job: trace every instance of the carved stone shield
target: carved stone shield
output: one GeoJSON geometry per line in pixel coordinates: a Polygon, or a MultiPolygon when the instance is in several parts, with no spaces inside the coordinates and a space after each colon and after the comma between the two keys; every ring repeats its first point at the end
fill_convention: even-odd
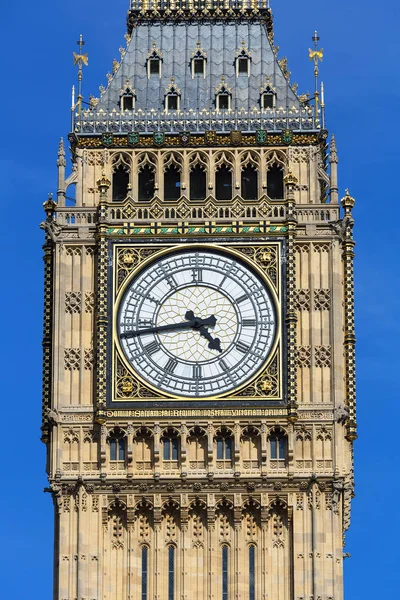
{"type": "Polygon", "coordinates": [[[127,136],[128,145],[132,146],[136,146],[139,142],[139,133],[137,132],[129,132],[127,136]]]}
{"type": "Polygon", "coordinates": [[[267,141],[267,131],[265,130],[256,130],[256,140],[257,144],[262,145],[266,143],[267,141]]]}
{"type": "Polygon", "coordinates": [[[153,135],[153,140],[155,145],[159,146],[163,145],[165,140],[165,136],[164,132],[155,132],[153,135]]]}
{"type": "Polygon", "coordinates": [[[106,132],[102,134],[102,144],[108,147],[112,145],[114,141],[114,137],[112,133],[106,132]]]}
{"type": "Polygon", "coordinates": [[[289,129],[287,129],[282,131],[282,142],[285,144],[291,144],[293,139],[293,131],[289,129]]]}

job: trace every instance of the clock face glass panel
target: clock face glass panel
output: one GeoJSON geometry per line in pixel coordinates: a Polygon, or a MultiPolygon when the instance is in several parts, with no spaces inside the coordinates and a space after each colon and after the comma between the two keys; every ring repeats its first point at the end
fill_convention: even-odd
{"type": "Polygon", "coordinates": [[[276,336],[276,313],[272,296],[265,283],[249,266],[232,255],[223,252],[200,250],[179,252],[165,255],[142,270],[128,285],[122,297],[117,315],[117,331],[120,345],[128,362],[140,377],[156,388],[172,396],[206,398],[228,393],[252,378],[267,360],[276,336]]]}

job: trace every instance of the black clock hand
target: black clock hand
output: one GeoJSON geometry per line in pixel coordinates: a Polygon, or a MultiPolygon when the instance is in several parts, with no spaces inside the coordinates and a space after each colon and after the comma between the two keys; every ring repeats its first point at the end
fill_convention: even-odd
{"type": "Polygon", "coordinates": [[[209,341],[208,348],[211,349],[219,351],[221,353],[222,351],[219,338],[213,338],[206,328],[202,325],[199,329],[200,335],[204,337],[209,341]]]}
{"type": "MultiPolygon", "coordinates": [[[[198,329],[203,326],[215,326],[216,322],[216,318],[213,315],[205,319],[195,318],[193,314],[193,319],[189,319],[185,322],[179,323],[175,323],[153,327],[140,329],[135,331],[129,331],[121,333],[120,337],[125,338],[136,337],[144,334],[178,330],[191,328],[198,329]]],[[[191,311],[186,312],[186,318],[187,316],[191,311]]]]}

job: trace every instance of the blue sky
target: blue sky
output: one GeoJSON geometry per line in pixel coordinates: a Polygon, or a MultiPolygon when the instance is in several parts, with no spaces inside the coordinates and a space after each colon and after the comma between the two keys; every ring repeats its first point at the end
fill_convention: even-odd
{"type": "MultiPolygon", "coordinates": [[[[346,549],[353,557],[345,561],[347,600],[370,600],[383,597],[397,597],[399,520],[395,508],[399,488],[397,435],[394,430],[400,362],[398,357],[400,270],[397,263],[398,129],[397,119],[400,91],[397,64],[399,53],[399,4],[391,0],[381,4],[340,0],[330,2],[271,0],[275,19],[276,43],[281,47],[280,56],[288,56],[292,79],[299,82],[299,92],[313,91],[313,72],[307,56],[314,28],[318,29],[326,55],[320,69],[326,90],[327,126],[337,137],[339,156],[339,179],[341,196],[347,186],[355,197],[357,349],[359,439],[356,443],[356,495],[346,549]]],[[[56,191],[56,155],[59,136],[68,134],[70,118],[70,89],[76,78],[71,58],[81,31],[85,37],[90,67],[85,69],[84,93],[96,95],[124,38],[127,0],[87,2],[43,0],[36,2],[3,2],[1,23],[2,55],[2,114],[0,160],[3,195],[3,232],[1,236],[3,263],[3,291],[0,296],[2,324],[3,456],[1,506],[0,559],[3,596],[19,600],[42,600],[52,597],[52,501],[45,493],[44,448],[39,441],[41,390],[42,274],[42,204],[49,191],[56,191]]]]}

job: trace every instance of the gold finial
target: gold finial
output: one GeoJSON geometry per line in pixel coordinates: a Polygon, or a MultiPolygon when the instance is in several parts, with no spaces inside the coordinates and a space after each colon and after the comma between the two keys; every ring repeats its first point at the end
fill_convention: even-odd
{"type": "Polygon", "coordinates": [[[113,63],[113,68],[112,70],[113,72],[114,75],[118,69],[120,65],[118,61],[114,58],[113,63]]]}
{"type": "Polygon", "coordinates": [[[199,48],[200,50],[201,44],[200,40],[199,39],[197,42],[197,48],[199,48]]]}
{"type": "Polygon", "coordinates": [[[284,184],[288,186],[293,185],[297,185],[298,181],[297,177],[293,174],[291,170],[289,170],[287,174],[284,178],[284,184]]]}
{"type": "Polygon", "coordinates": [[[101,194],[106,194],[111,185],[111,182],[107,177],[104,169],[103,169],[101,178],[97,181],[97,185],[101,194]]]}
{"type": "Polygon", "coordinates": [[[351,211],[355,204],[355,200],[350,194],[349,189],[345,189],[345,195],[341,200],[341,204],[344,209],[345,209],[346,213],[351,213],[351,211]]]}
{"type": "Polygon", "coordinates": [[[82,87],[83,69],[83,65],[88,66],[88,53],[83,54],[83,47],[85,43],[81,33],[77,44],[79,48],[79,53],[73,52],[74,64],[78,66],[78,88],[77,103],[73,107],[73,113],[77,105],[78,109],[78,116],[80,119],[82,104],[82,87]]]}
{"type": "Polygon", "coordinates": [[[56,206],[57,206],[53,199],[53,194],[49,192],[48,197],[48,198],[43,204],[44,212],[45,210],[48,219],[51,219],[55,210],[56,206]]]}
{"type": "Polygon", "coordinates": [[[309,56],[310,60],[314,62],[315,91],[314,96],[314,115],[317,120],[319,111],[319,85],[318,81],[319,71],[319,62],[323,60],[323,49],[318,49],[318,43],[320,39],[316,30],[312,39],[314,43],[314,49],[309,49],[309,56]]]}

